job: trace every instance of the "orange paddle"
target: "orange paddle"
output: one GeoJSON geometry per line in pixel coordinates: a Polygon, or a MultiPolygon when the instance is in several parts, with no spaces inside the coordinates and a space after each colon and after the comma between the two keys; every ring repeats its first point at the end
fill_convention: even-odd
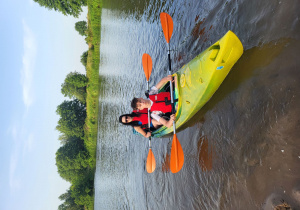
{"type": "Polygon", "coordinates": [[[151,55],[144,53],[146,54],[143,54],[142,58],[142,62],[144,71],[147,81],[148,83],[149,81],[149,80],[152,70],[152,60],[150,56],[151,55]]]}
{"type": "Polygon", "coordinates": [[[171,16],[168,14],[163,12],[160,14],[160,18],[163,31],[165,38],[167,42],[168,43],[169,43],[173,32],[173,22],[171,16]]]}
{"type": "MultiPolygon", "coordinates": [[[[150,55],[146,54],[143,54],[142,61],[143,67],[147,82],[147,87],[149,93],[149,80],[152,70],[152,60],[150,56],[150,55]]],[[[150,173],[154,172],[156,165],[155,158],[151,148],[151,135],[149,138],[149,152],[147,157],[146,168],[147,172],[150,173]]],[[[148,125],[150,131],[150,117],[149,108],[148,110],[148,125]]]]}
{"type": "MultiPolygon", "coordinates": [[[[176,173],[180,171],[184,163],[184,154],[181,146],[176,134],[176,129],[175,120],[173,123],[173,139],[171,151],[170,166],[171,171],[172,173],[176,173]]],[[[169,75],[171,75],[171,65],[170,52],[170,48],[169,44],[173,31],[173,21],[170,15],[166,13],[161,13],[160,16],[161,23],[164,35],[166,40],[168,44],[168,50],[169,70],[169,75]]],[[[170,81],[170,89],[172,108],[172,113],[174,114],[175,112],[173,94],[173,88],[172,81],[170,81]]]]}
{"type": "MultiPolygon", "coordinates": [[[[156,168],[156,164],[154,155],[151,149],[151,144],[150,146],[149,153],[148,153],[146,165],[146,169],[148,173],[150,173],[154,172],[155,168],[156,168]]],[[[152,140],[149,140],[149,145],[151,141],[152,140]]]]}
{"type": "Polygon", "coordinates": [[[171,151],[170,164],[170,168],[172,173],[176,173],[180,171],[184,163],[184,154],[180,143],[175,133],[173,136],[172,148],[171,151]]]}

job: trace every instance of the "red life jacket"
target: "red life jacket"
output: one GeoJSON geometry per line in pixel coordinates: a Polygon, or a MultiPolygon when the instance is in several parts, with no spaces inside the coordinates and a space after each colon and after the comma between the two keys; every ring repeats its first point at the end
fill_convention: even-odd
{"type": "Polygon", "coordinates": [[[167,105],[166,104],[165,102],[167,97],[167,100],[170,100],[170,93],[168,92],[162,92],[157,94],[151,95],[149,95],[149,98],[153,103],[151,107],[150,112],[156,111],[160,111],[164,113],[172,112],[172,106],[171,104],[167,105]]]}
{"type": "MultiPolygon", "coordinates": [[[[133,121],[139,121],[143,124],[141,125],[148,125],[148,109],[146,108],[142,110],[133,110],[134,113],[140,114],[140,116],[137,116],[133,118],[133,121]]],[[[151,123],[151,118],[150,121],[151,123]]]]}

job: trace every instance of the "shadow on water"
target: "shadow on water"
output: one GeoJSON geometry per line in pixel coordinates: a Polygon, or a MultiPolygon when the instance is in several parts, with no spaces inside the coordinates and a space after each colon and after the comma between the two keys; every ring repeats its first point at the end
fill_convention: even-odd
{"type": "MultiPolygon", "coordinates": [[[[296,136],[299,131],[299,83],[300,79],[297,56],[300,43],[294,40],[280,40],[280,41],[246,51],[244,55],[211,100],[203,110],[197,114],[200,119],[205,114],[206,122],[192,128],[199,129],[214,140],[220,141],[218,154],[222,155],[223,164],[222,175],[226,174],[224,182],[229,184],[223,186],[223,195],[221,201],[221,209],[230,209],[239,206],[255,206],[260,210],[259,206],[266,198],[266,202],[283,199],[293,206],[300,207],[293,198],[292,189],[297,191],[294,187],[299,185],[299,167],[298,160],[299,144],[296,136]],[[237,202],[237,197],[251,197],[255,203],[250,200],[242,204],[237,202]],[[237,71],[246,69],[246,72],[237,71]],[[248,62],[252,65],[247,66],[248,62]]],[[[197,122],[196,117],[191,124],[197,122]]],[[[273,209],[266,207],[263,209],[273,209]]]]}
{"type": "Polygon", "coordinates": [[[207,104],[193,117],[182,127],[178,130],[180,131],[188,127],[192,126],[196,123],[203,120],[206,113],[211,110],[221,101],[226,98],[229,94],[238,89],[241,84],[251,78],[255,73],[259,74],[259,70],[264,67],[269,65],[282,51],[291,40],[285,39],[280,39],[280,40],[266,44],[260,47],[255,47],[251,49],[245,51],[242,56],[239,60],[233,67],[229,74],[225,79],[219,88],[207,104]]]}

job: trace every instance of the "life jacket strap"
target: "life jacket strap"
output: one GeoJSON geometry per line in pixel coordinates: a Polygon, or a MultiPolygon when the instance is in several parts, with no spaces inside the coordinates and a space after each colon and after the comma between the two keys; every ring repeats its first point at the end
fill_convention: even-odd
{"type": "MultiPolygon", "coordinates": [[[[164,101],[156,101],[156,103],[165,103],[165,105],[171,105],[171,103],[172,105],[171,100],[167,99],[169,98],[167,97],[166,96],[164,101]]],[[[178,102],[178,99],[174,99],[174,103],[178,102]]]]}

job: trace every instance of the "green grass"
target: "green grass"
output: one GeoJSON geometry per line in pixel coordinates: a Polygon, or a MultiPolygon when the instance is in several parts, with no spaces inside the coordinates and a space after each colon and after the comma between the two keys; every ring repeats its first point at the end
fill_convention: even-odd
{"type": "MultiPolygon", "coordinates": [[[[87,116],[85,122],[84,130],[85,134],[85,145],[90,155],[89,161],[90,169],[95,172],[96,166],[96,155],[97,143],[98,123],[99,85],[99,71],[100,57],[101,17],[102,0],[88,0],[88,13],[87,17],[88,23],[87,37],[86,40],[89,46],[86,69],[88,81],[87,90],[86,106],[87,116]]],[[[85,208],[89,210],[94,210],[94,194],[89,203],[85,208]]]]}

